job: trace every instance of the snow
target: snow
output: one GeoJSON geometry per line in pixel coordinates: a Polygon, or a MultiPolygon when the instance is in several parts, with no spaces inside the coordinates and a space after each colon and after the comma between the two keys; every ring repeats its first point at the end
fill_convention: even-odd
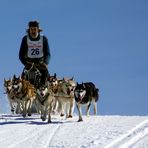
{"type": "Polygon", "coordinates": [[[23,118],[21,115],[4,114],[0,114],[0,148],[120,148],[132,148],[130,147],[139,148],[148,148],[148,116],[116,116],[118,115],[110,116],[100,116],[102,115],[95,116],[91,115],[88,117],[83,115],[83,122],[77,122],[79,116],[75,115],[70,119],[65,119],[65,117],[60,117],[57,115],[52,115],[52,123],[48,124],[46,121],[44,122],[40,119],[40,115],[34,114],[30,117],[23,118]]]}

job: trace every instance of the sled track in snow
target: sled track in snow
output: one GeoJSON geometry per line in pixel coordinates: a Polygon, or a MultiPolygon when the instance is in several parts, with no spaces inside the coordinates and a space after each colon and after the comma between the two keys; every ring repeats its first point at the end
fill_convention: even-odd
{"type": "Polygon", "coordinates": [[[43,147],[46,148],[50,147],[50,145],[54,137],[58,131],[61,125],[57,125],[56,128],[52,131],[52,135],[51,133],[50,136],[47,141],[46,145],[43,147]]]}
{"type": "Polygon", "coordinates": [[[45,131],[46,132],[47,131],[47,127],[45,127],[40,129],[38,128],[39,129],[34,128],[33,130],[29,132],[29,134],[26,138],[22,137],[22,140],[18,141],[19,142],[15,142],[10,146],[8,147],[11,148],[19,147],[19,145],[23,145],[22,146],[26,143],[32,144],[32,147],[35,142],[35,145],[40,145],[42,143],[41,139],[42,140],[44,136],[43,137],[45,131]],[[40,140],[41,143],[39,144],[38,144],[40,140]]]}
{"type": "Polygon", "coordinates": [[[116,148],[114,147],[126,148],[134,146],[134,145],[145,137],[148,136],[148,120],[146,120],[142,122],[129,131],[127,134],[125,134],[119,138],[115,140],[105,147],[106,148],[116,148]]]}
{"type": "MultiPolygon", "coordinates": [[[[42,123],[42,120],[41,123],[39,118],[37,121],[32,121],[30,120],[26,122],[26,123],[20,120],[23,120],[18,118],[17,121],[18,123],[19,119],[21,122],[19,123],[23,122],[23,124],[25,123],[26,125],[27,126],[31,124],[35,125],[33,126],[35,127],[31,130],[27,132],[26,130],[25,134],[21,137],[21,140],[14,140],[12,144],[8,146],[9,148],[24,147],[26,146],[26,143],[28,143],[28,148],[46,148],[50,147],[50,142],[51,144],[52,140],[60,127],[62,123],[61,122],[53,121],[53,123],[49,123],[49,124],[45,122],[42,123]]],[[[8,122],[8,124],[12,122],[16,123],[15,122],[15,118],[14,120],[13,116],[7,118],[8,122]]],[[[15,134],[14,137],[16,137],[15,134]]]]}

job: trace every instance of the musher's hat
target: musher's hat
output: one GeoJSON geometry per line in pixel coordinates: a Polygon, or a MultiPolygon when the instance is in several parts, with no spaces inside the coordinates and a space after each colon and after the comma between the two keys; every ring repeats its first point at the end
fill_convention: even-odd
{"type": "Polygon", "coordinates": [[[39,32],[43,31],[42,30],[39,26],[39,21],[36,20],[30,21],[29,20],[28,25],[29,29],[31,27],[38,27],[39,28],[39,32]]]}

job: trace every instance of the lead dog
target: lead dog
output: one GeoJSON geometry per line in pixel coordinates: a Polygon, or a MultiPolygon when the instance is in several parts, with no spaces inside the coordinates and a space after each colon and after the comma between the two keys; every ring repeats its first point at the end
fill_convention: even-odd
{"type": "Polygon", "coordinates": [[[13,92],[16,99],[17,98],[18,103],[22,106],[23,111],[22,112],[23,117],[26,117],[27,112],[29,117],[30,115],[31,117],[31,111],[32,105],[36,98],[36,90],[34,86],[28,81],[23,79],[20,77],[17,78],[14,74],[13,80],[12,83],[13,92]]]}
{"type": "Polygon", "coordinates": [[[49,87],[47,86],[49,85],[43,84],[42,85],[37,87],[37,100],[39,109],[41,112],[41,117],[42,121],[45,121],[48,114],[48,123],[51,123],[51,112],[53,108],[53,106],[55,99],[54,94],[51,88],[49,87]]]}
{"type": "Polygon", "coordinates": [[[94,109],[94,113],[96,116],[97,112],[97,107],[96,102],[98,101],[99,97],[98,91],[99,91],[92,82],[85,82],[87,83],[78,84],[78,82],[74,91],[74,93],[76,104],[78,110],[79,116],[79,120],[77,121],[81,122],[79,121],[83,121],[82,116],[81,106],[83,105],[87,106],[86,111],[87,116],[89,115],[90,107],[90,106],[93,101],[94,109]]]}

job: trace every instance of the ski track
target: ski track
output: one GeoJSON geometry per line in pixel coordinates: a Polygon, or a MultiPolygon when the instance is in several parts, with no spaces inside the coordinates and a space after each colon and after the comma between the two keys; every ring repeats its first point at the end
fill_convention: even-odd
{"type": "Polygon", "coordinates": [[[134,146],[137,143],[144,138],[148,136],[148,120],[146,120],[142,122],[129,131],[127,134],[125,134],[119,138],[115,140],[105,147],[106,148],[116,148],[118,147],[123,148],[127,148],[131,147],[130,148],[134,146]]]}

